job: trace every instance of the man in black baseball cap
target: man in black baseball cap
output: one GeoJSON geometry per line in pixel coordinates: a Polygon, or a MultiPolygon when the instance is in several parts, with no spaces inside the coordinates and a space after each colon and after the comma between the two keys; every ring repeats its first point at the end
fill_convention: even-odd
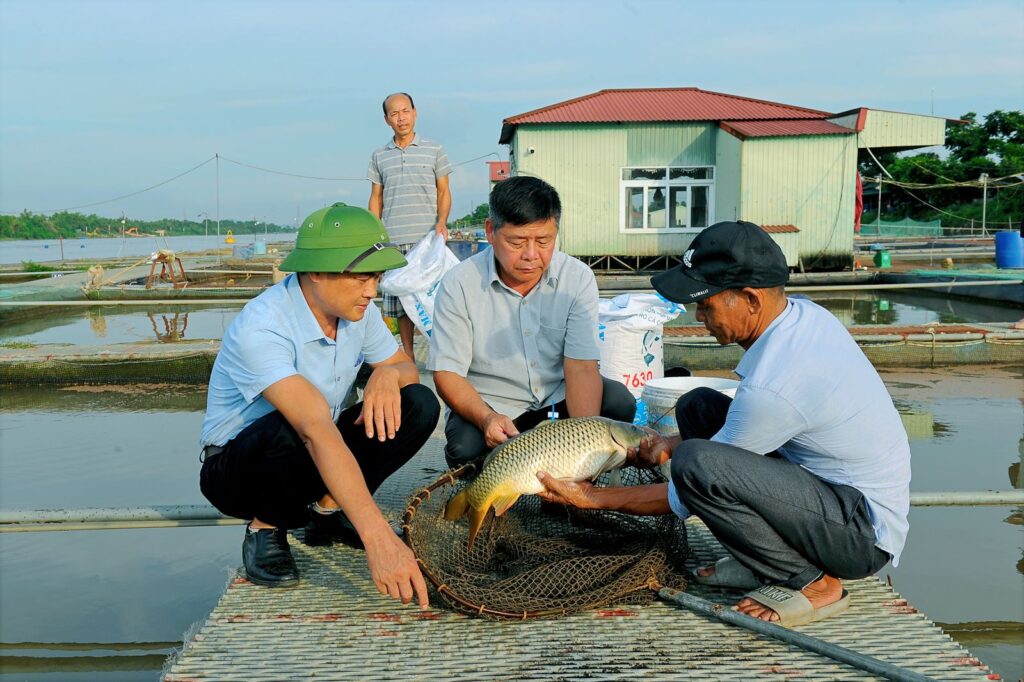
{"type": "Polygon", "coordinates": [[[683,255],[682,264],[652,278],[654,289],[674,302],[696,303],[696,316],[722,345],[735,343],[746,351],[735,371],[741,380],[733,399],[707,387],[684,392],[675,405],[679,436],[651,436],[635,456],[636,466],[647,467],[671,461],[670,483],[605,489],[540,476],[547,489],[542,498],[571,505],[648,515],[673,512],[684,518],[692,513],[701,518],[730,555],[694,573],[695,582],[752,590],[735,607],[743,613],[788,627],[824,619],[844,611],[850,600],[840,580],[861,578],[879,571],[890,559],[896,564],[908,531],[910,456],[905,430],[882,381],[846,329],[830,312],[806,299],[786,297],[783,286],[788,281],[788,266],[781,250],[761,227],[746,221],[716,223],[700,233],[683,255]]]}
{"type": "Polygon", "coordinates": [[[681,303],[690,303],[705,299],[726,289],[767,288],[782,286],[788,281],[789,271],[783,251],[764,230],[749,221],[719,222],[699,234],[684,254],[680,265],[652,278],[652,284],[657,291],[670,300],[681,303]]]}

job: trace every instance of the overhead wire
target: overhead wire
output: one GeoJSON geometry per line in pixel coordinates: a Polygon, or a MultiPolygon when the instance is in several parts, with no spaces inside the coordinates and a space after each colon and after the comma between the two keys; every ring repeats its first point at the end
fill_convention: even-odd
{"type": "MultiPolygon", "coordinates": [[[[901,189],[918,202],[940,213],[950,216],[966,223],[972,222],[972,218],[968,218],[944,210],[930,203],[911,192],[909,188],[896,181],[888,170],[877,158],[870,147],[864,147],[874,161],[877,167],[883,171],[892,181],[884,183],[901,189]]],[[[881,184],[880,177],[869,181],[881,184]]],[[[1002,187],[1014,186],[1022,183],[1014,183],[1010,185],[1002,185],[1002,187]]],[[[1016,177],[1016,175],[1005,176],[1008,177],[1016,177]]],[[[981,183],[976,186],[980,187],[981,183]]]]}
{"type": "Polygon", "coordinates": [[[174,181],[199,169],[214,160],[217,156],[212,156],[206,160],[181,173],[143,189],[110,199],[81,205],[43,211],[41,213],[56,213],[92,207],[117,201],[147,192],[174,181]]]}
{"type": "MultiPolygon", "coordinates": [[[[219,154],[215,154],[202,162],[178,174],[140,190],[108,199],[79,205],[40,211],[41,214],[51,214],[93,207],[115,202],[151,191],[187,175],[201,168],[218,158],[225,161],[239,166],[273,174],[304,179],[327,181],[364,181],[368,178],[335,177],[317,176],[300,174],[277,170],[251,164],[232,159],[219,154]]],[[[498,152],[493,151],[467,160],[452,164],[453,169],[490,156],[501,158],[498,152]]]]}

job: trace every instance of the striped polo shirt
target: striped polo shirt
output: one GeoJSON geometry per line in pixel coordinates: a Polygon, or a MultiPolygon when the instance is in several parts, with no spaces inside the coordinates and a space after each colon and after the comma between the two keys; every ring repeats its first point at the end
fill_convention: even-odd
{"type": "Polygon", "coordinates": [[[416,242],[435,226],[437,221],[437,179],[449,175],[452,169],[444,149],[440,144],[415,135],[412,142],[404,149],[397,147],[392,137],[386,145],[374,151],[368,167],[367,177],[372,183],[383,186],[382,219],[392,243],[405,244],[416,242]]]}

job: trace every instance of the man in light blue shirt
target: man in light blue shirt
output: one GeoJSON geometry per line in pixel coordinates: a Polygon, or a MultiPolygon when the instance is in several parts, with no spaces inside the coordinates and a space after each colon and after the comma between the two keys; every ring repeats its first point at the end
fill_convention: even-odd
{"type": "Polygon", "coordinates": [[[850,601],[840,579],[858,579],[877,572],[889,561],[897,562],[908,532],[910,453],[906,433],[883,382],[841,323],[828,311],[805,299],[787,299],[783,290],[789,271],[782,251],[760,227],[745,221],[713,224],[694,239],[680,266],[652,278],[652,285],[670,301],[697,304],[697,317],[721,344],[737,343],[747,351],[735,371],[742,378],[734,399],[707,388],[684,393],[675,407],[681,435],[674,439],[655,438],[637,454],[638,465],[649,466],[671,459],[671,484],[630,489],[599,489],[542,478],[551,491],[546,498],[584,506],[648,514],[674,512],[683,518],[694,512],[732,556],[697,571],[693,579],[707,584],[756,588],[736,605],[742,613],[788,626],[817,621],[843,611],[850,601]]]}
{"type": "Polygon", "coordinates": [[[199,481],[203,494],[224,514],[249,520],[243,544],[243,564],[249,581],[272,588],[297,585],[300,577],[288,544],[286,529],[305,526],[303,541],[317,546],[339,542],[365,549],[370,573],[380,592],[409,603],[414,597],[426,607],[427,589],[412,552],[393,531],[372,498],[373,491],[422,447],[437,423],[440,408],[435,395],[419,383],[415,365],[398,347],[373,302],[381,272],[405,265],[405,259],[390,243],[381,221],[364,209],[337,204],[309,215],[300,228],[295,247],[280,268],[295,273],[248,303],[226,332],[210,378],[207,411],[202,430],[203,464],[199,481]],[[373,367],[361,402],[343,409],[362,363],[373,367]]]}

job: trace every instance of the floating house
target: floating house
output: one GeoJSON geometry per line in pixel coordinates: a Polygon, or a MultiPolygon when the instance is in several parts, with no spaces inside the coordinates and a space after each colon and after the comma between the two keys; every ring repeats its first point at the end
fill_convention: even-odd
{"type": "Polygon", "coordinates": [[[599,268],[621,269],[663,268],[683,253],[698,232],[717,221],[742,219],[761,224],[783,248],[790,266],[818,270],[837,269],[851,264],[858,185],[857,155],[944,145],[946,118],[861,108],[835,113],[692,88],[604,90],[506,118],[498,141],[509,146],[509,174],[540,176],[557,188],[564,204],[559,243],[563,250],[599,268]]]}

